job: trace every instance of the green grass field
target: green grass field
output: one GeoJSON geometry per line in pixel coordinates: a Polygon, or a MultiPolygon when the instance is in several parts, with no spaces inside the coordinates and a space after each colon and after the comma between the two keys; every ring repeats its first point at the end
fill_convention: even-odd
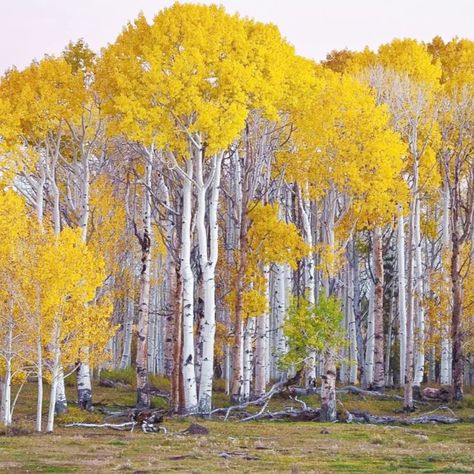
{"type": "MultiPolygon", "coordinates": [[[[36,434],[31,432],[34,419],[31,413],[35,395],[34,385],[28,385],[19,400],[14,429],[0,436],[0,472],[131,472],[188,472],[192,473],[235,472],[249,473],[272,472],[361,472],[474,472],[474,452],[473,395],[468,395],[464,403],[450,406],[465,421],[455,425],[381,426],[353,424],[325,424],[313,422],[256,421],[252,422],[195,420],[209,429],[209,435],[195,436],[182,434],[192,420],[188,419],[165,419],[164,425],[169,433],[144,434],[138,428],[133,432],[122,432],[102,429],[64,428],[61,423],[75,420],[99,422],[104,418],[100,413],[85,414],[72,406],[68,415],[60,420],[54,434],[36,434]],[[321,433],[324,428],[330,433],[321,433]]],[[[376,401],[345,395],[343,401],[347,408],[381,414],[395,414],[400,408],[398,401],[376,401]]],[[[95,401],[107,406],[132,404],[135,396],[132,390],[95,387],[95,401]]],[[[277,409],[295,402],[281,398],[272,401],[273,408],[277,409]]],[[[306,402],[317,407],[316,397],[307,397],[306,402]]],[[[217,401],[224,401],[223,393],[216,392],[217,401]]],[[[423,406],[423,411],[433,410],[437,405],[423,406]]],[[[71,399],[75,398],[73,388],[68,387],[71,399]]]]}

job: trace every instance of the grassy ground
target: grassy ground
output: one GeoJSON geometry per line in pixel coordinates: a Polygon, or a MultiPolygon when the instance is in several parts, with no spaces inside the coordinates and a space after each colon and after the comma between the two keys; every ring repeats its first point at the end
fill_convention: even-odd
{"type": "MultiPolygon", "coordinates": [[[[18,430],[0,437],[0,472],[145,472],[239,472],[246,473],[275,472],[411,472],[417,470],[423,472],[474,472],[474,425],[467,421],[456,425],[385,426],[281,422],[196,421],[210,429],[208,436],[191,436],[180,433],[191,423],[189,419],[167,419],[164,424],[169,433],[144,434],[137,430],[132,433],[103,430],[58,427],[53,434],[36,435],[32,433],[35,386],[30,384],[19,399],[15,424],[18,430]]],[[[400,408],[400,402],[363,400],[358,397],[346,395],[343,401],[346,408],[381,414],[395,414],[400,408]]],[[[133,404],[135,394],[130,390],[95,387],[95,400],[107,406],[133,404]]],[[[473,396],[469,394],[463,405],[450,405],[456,414],[467,420],[474,415],[473,396]]],[[[73,407],[63,422],[77,419],[100,422],[103,416],[97,412],[85,415],[73,407]]],[[[278,399],[272,402],[274,409],[291,404],[290,400],[278,399]]],[[[307,402],[317,407],[317,398],[308,397],[307,402]]],[[[217,392],[216,401],[224,401],[223,395],[217,392]]],[[[433,410],[436,405],[423,407],[423,411],[433,410]]],[[[74,399],[73,388],[69,386],[70,398],[74,399]]]]}

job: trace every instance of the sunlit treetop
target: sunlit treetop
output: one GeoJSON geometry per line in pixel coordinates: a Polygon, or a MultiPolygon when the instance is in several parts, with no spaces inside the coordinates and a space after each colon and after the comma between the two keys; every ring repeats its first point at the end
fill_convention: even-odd
{"type": "Polygon", "coordinates": [[[276,27],[228,15],[222,7],[185,4],[176,4],[158,13],[150,25],[142,15],[133,24],[129,24],[115,42],[105,50],[98,71],[98,86],[106,101],[107,110],[116,120],[117,127],[130,139],[149,145],[168,146],[184,154],[188,152],[188,140],[191,136],[198,139],[207,148],[207,155],[227,148],[243,129],[250,108],[260,108],[271,117],[276,118],[277,104],[284,90],[290,63],[285,59],[293,54],[293,50],[281,37],[276,27]]]}

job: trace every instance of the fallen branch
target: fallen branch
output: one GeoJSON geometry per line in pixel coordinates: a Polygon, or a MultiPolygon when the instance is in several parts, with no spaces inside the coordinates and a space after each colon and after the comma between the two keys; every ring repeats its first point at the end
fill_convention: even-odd
{"type": "Polygon", "coordinates": [[[355,421],[360,423],[383,424],[395,424],[395,423],[404,425],[427,424],[431,423],[450,424],[456,423],[460,421],[460,419],[455,417],[450,417],[438,415],[422,415],[412,418],[408,418],[393,416],[378,416],[363,412],[352,412],[355,421]]]}
{"type": "Polygon", "coordinates": [[[259,412],[253,415],[247,417],[239,421],[245,422],[243,421],[248,421],[259,418],[264,412],[266,409],[270,401],[270,397],[269,399],[267,399],[262,408],[259,412]]]}
{"type": "Polygon", "coordinates": [[[133,429],[137,423],[135,422],[127,422],[119,424],[114,424],[106,423],[102,424],[86,423],[82,423],[77,422],[64,425],[66,428],[72,427],[95,428],[108,428],[123,431],[129,429],[133,429]]]}
{"type": "Polygon", "coordinates": [[[231,412],[231,411],[238,410],[243,410],[243,409],[253,405],[259,406],[266,403],[267,405],[271,398],[276,394],[281,392],[285,390],[291,390],[293,385],[299,382],[301,378],[302,372],[301,368],[295,375],[295,376],[285,381],[281,381],[274,384],[269,391],[257,399],[242,403],[243,404],[235,405],[225,408],[219,408],[215,409],[210,412],[210,417],[214,414],[219,413],[226,412],[224,419],[226,422],[231,412]]]}

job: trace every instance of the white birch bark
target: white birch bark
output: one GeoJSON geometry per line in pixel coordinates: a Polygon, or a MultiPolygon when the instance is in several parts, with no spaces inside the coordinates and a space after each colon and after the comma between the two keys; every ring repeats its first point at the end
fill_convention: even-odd
{"type": "Polygon", "coordinates": [[[406,264],[405,257],[405,234],[404,219],[401,212],[399,210],[397,236],[397,251],[398,273],[398,303],[399,325],[399,333],[400,355],[399,362],[400,380],[400,384],[403,385],[406,369],[406,346],[407,340],[406,329],[407,325],[406,318],[406,273],[405,268],[406,264]]]}
{"type": "Polygon", "coordinates": [[[375,336],[374,325],[374,296],[375,291],[373,279],[369,278],[369,287],[368,291],[369,303],[368,307],[367,330],[366,355],[365,360],[365,386],[368,387],[373,383],[374,363],[375,336]]]}
{"type": "Polygon", "coordinates": [[[8,328],[6,338],[6,350],[4,355],[5,365],[5,371],[2,396],[2,404],[3,424],[7,426],[11,425],[12,420],[11,413],[11,394],[12,372],[13,346],[13,321],[10,316],[8,324],[8,328]]]}
{"type": "MultiPolygon", "coordinates": [[[[308,302],[312,307],[315,303],[315,268],[313,248],[313,236],[310,217],[311,211],[310,201],[302,198],[300,191],[298,194],[305,241],[311,250],[305,258],[305,293],[308,299],[308,302]]],[[[308,387],[313,385],[316,378],[316,360],[317,356],[316,351],[311,351],[310,356],[306,363],[305,376],[306,374],[306,384],[308,387]]]]}
{"type": "MultiPolygon", "coordinates": [[[[452,352],[451,353],[450,322],[445,323],[449,327],[441,326],[441,350],[440,373],[440,384],[445,385],[451,384],[452,352]]],[[[449,230],[450,216],[449,206],[450,204],[449,191],[445,183],[443,194],[443,205],[442,228],[442,238],[441,259],[442,270],[445,276],[446,284],[449,285],[449,269],[444,267],[443,256],[449,249],[450,241],[450,228],[449,230]]]]}
{"type": "Polygon", "coordinates": [[[37,432],[42,432],[42,419],[43,397],[43,366],[42,343],[41,338],[38,330],[37,342],[36,346],[37,358],[37,400],[36,419],[36,423],[35,427],[37,432]]]}
{"type": "Polygon", "coordinates": [[[414,386],[419,387],[423,381],[425,356],[424,346],[425,324],[425,315],[422,301],[424,292],[424,288],[422,262],[420,220],[420,201],[417,195],[415,205],[414,228],[414,235],[415,263],[414,267],[415,291],[416,324],[415,329],[415,355],[414,386]]]}
{"type": "Polygon", "coordinates": [[[242,394],[242,398],[247,401],[250,397],[251,389],[251,384],[253,368],[252,363],[253,356],[252,352],[252,345],[255,334],[255,318],[248,318],[245,322],[244,340],[243,363],[243,373],[242,394]]]}
{"type": "Polygon", "coordinates": [[[187,177],[184,178],[183,187],[183,207],[181,233],[181,265],[183,293],[183,348],[182,352],[183,356],[183,381],[184,401],[183,408],[186,413],[195,413],[197,409],[197,397],[195,373],[195,367],[194,332],[193,328],[194,320],[194,277],[191,265],[191,247],[192,243],[191,232],[192,206],[192,190],[193,164],[191,158],[186,161],[186,169],[187,177]]]}
{"type": "Polygon", "coordinates": [[[357,352],[358,348],[357,343],[356,325],[354,307],[352,303],[354,300],[354,281],[351,266],[347,266],[348,279],[347,282],[347,318],[349,341],[349,361],[350,365],[349,370],[349,384],[357,384],[358,364],[357,352]]]}
{"type": "MultiPolygon", "coordinates": [[[[274,289],[275,295],[274,294],[275,308],[275,332],[276,340],[275,354],[277,361],[285,352],[285,341],[283,331],[283,324],[285,316],[286,303],[285,298],[286,285],[285,270],[284,265],[278,263],[275,267],[275,285],[274,289]]],[[[280,378],[284,375],[280,370],[276,368],[275,374],[280,378]]],[[[275,368],[277,364],[275,360],[275,368]]]]}
{"type": "Polygon", "coordinates": [[[123,327],[123,344],[121,357],[119,365],[119,369],[124,369],[130,366],[131,362],[131,353],[132,333],[133,321],[134,303],[132,297],[128,296],[126,304],[127,308],[125,314],[125,319],[123,327]]]}
{"type": "Polygon", "coordinates": [[[217,213],[219,201],[219,193],[223,152],[213,156],[211,173],[212,179],[210,183],[204,183],[203,175],[204,157],[200,155],[197,162],[197,174],[196,178],[198,186],[197,228],[201,268],[203,280],[204,319],[201,331],[202,343],[201,373],[199,387],[199,413],[209,413],[212,408],[212,387],[214,368],[214,351],[216,320],[215,282],[215,272],[218,256],[218,228],[217,213]],[[206,202],[206,191],[210,187],[210,196],[208,208],[209,224],[209,235],[207,234],[205,218],[206,202]]]}
{"type": "Polygon", "coordinates": [[[150,192],[153,166],[154,150],[152,146],[147,152],[144,180],[145,184],[143,192],[143,232],[139,240],[142,249],[140,279],[140,297],[138,311],[137,338],[136,366],[137,386],[137,407],[148,407],[150,404],[150,396],[148,392],[148,343],[149,321],[149,313],[151,280],[151,241],[152,237],[151,220],[151,196],[150,192]]]}
{"type": "Polygon", "coordinates": [[[52,432],[54,428],[54,424],[57,387],[59,373],[60,367],[60,349],[59,345],[60,335],[60,326],[57,320],[54,322],[53,333],[53,340],[52,344],[53,354],[53,359],[51,362],[51,377],[50,400],[49,404],[47,425],[46,432],[52,432]]]}
{"type": "MultiPolygon", "coordinates": [[[[268,311],[256,318],[256,336],[254,361],[255,369],[255,376],[253,388],[253,397],[256,399],[260,397],[265,393],[267,380],[268,366],[268,320],[269,316],[268,311]]],[[[265,279],[265,291],[267,303],[269,305],[270,298],[269,275],[269,267],[267,264],[262,271],[265,279]]]]}

